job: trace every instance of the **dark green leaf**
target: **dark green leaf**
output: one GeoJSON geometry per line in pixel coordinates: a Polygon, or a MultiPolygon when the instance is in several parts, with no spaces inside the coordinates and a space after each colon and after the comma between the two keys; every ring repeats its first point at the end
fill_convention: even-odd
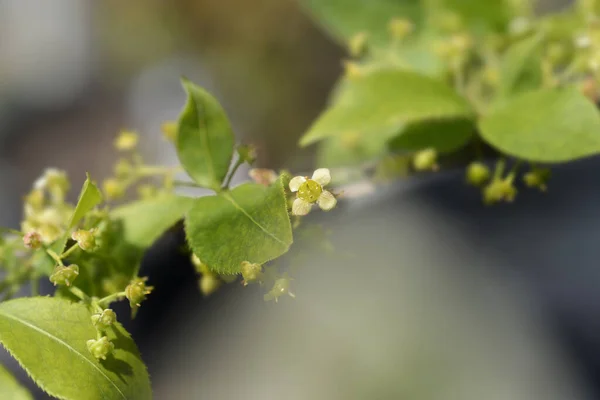
{"type": "Polygon", "coordinates": [[[198,198],[186,218],[186,233],[190,244],[195,254],[215,272],[230,274],[240,273],[240,264],[244,261],[262,264],[287,252],[293,240],[288,210],[281,179],[269,187],[251,183],[247,183],[217,195],[198,198]]]}
{"type": "Polygon", "coordinates": [[[544,89],[524,94],[496,109],[480,121],[480,128],[483,138],[493,146],[507,154],[531,161],[544,162],[564,162],[600,153],[600,117],[596,108],[585,96],[574,88],[566,89],[544,89]]]}
{"type": "Polygon", "coordinates": [[[184,79],[182,83],[188,95],[187,102],[179,118],[176,146],[180,162],[188,174],[200,185],[218,191],[229,169],[234,149],[234,135],[229,121],[224,110],[215,98],[203,89],[184,79]]]}
{"type": "Polygon", "coordinates": [[[82,303],[72,303],[64,299],[43,297],[17,299],[0,304],[0,341],[39,386],[51,395],[63,399],[83,400],[92,399],[119,399],[126,400],[151,399],[151,389],[148,375],[135,344],[126,331],[118,323],[108,331],[107,335],[115,347],[113,354],[104,361],[99,361],[90,354],[86,346],[87,340],[96,338],[96,331],[91,322],[91,314],[82,303]]]}

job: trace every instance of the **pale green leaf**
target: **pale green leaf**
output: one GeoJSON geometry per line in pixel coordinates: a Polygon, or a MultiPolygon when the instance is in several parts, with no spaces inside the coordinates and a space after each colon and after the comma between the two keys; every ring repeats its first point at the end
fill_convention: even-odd
{"type": "Polygon", "coordinates": [[[515,95],[527,91],[539,88],[542,82],[541,60],[542,38],[539,34],[527,38],[512,45],[503,56],[500,68],[500,84],[498,90],[498,97],[505,97],[515,95]]]}
{"type": "Polygon", "coordinates": [[[568,161],[589,156],[600,152],[600,116],[594,104],[576,89],[544,89],[524,94],[512,100],[485,117],[480,122],[480,129],[482,137],[493,146],[509,155],[532,161],[553,163],[568,161]]]}
{"type": "Polygon", "coordinates": [[[28,390],[19,383],[14,377],[11,372],[7,370],[4,366],[0,365],[0,398],[4,399],[17,400],[31,400],[32,397],[28,390]]]}
{"type": "Polygon", "coordinates": [[[102,202],[102,195],[95,183],[91,181],[89,174],[87,174],[87,178],[80,193],[78,202],[69,224],[69,229],[74,228],[85,215],[95,207],[102,202]]]}
{"type": "Polygon", "coordinates": [[[187,102],[179,118],[176,146],[179,159],[186,172],[200,185],[218,191],[229,169],[234,149],[234,135],[229,121],[224,110],[216,99],[203,89],[189,81],[181,80],[188,97],[187,102]]]}
{"type": "Polygon", "coordinates": [[[62,399],[85,400],[139,400],[152,398],[149,377],[135,344],[126,331],[118,324],[108,330],[107,335],[115,347],[113,354],[103,361],[99,361],[90,354],[86,345],[87,340],[96,338],[96,331],[91,322],[91,314],[82,303],[72,303],[64,299],[44,297],[14,299],[0,304],[0,342],[19,363],[42,389],[51,395],[62,399]]]}
{"type": "Polygon", "coordinates": [[[168,194],[153,199],[136,201],[114,209],[111,214],[113,217],[122,221],[125,239],[128,243],[142,248],[146,248],[150,246],[167,230],[183,217],[187,213],[194,203],[195,199],[191,198],[168,194]]]}
{"type": "Polygon", "coordinates": [[[223,192],[217,195],[198,198],[185,219],[188,241],[196,255],[213,270],[220,273],[232,274],[240,272],[240,264],[244,261],[262,264],[287,252],[293,240],[288,210],[281,179],[268,187],[252,183],[243,184],[229,191],[223,192]]]}
{"type": "Polygon", "coordinates": [[[409,125],[401,131],[401,133],[390,141],[389,146],[391,150],[399,150],[416,151],[428,148],[434,148],[440,153],[445,153],[454,151],[465,145],[473,136],[476,130],[474,122],[469,119],[459,118],[457,119],[435,119],[417,122],[409,125]]]}
{"type": "Polygon", "coordinates": [[[388,137],[398,132],[405,125],[417,121],[435,118],[471,117],[472,112],[469,104],[452,89],[440,81],[409,71],[394,69],[384,69],[365,74],[355,78],[351,83],[345,84],[336,97],[336,103],[321,115],[301,140],[300,144],[305,146],[328,137],[337,136],[361,136],[388,137]]]}
{"type": "Polygon", "coordinates": [[[367,32],[371,43],[377,45],[389,40],[388,25],[392,18],[406,18],[412,20],[419,25],[423,17],[420,0],[405,0],[401,1],[395,0],[300,0],[300,2],[328,33],[336,39],[343,43],[359,32],[367,32]]]}

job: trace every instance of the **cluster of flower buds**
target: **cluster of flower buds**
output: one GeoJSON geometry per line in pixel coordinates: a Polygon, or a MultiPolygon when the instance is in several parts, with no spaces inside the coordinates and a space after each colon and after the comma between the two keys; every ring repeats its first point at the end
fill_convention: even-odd
{"type": "Polygon", "coordinates": [[[99,359],[106,360],[107,356],[114,350],[114,344],[105,336],[98,339],[91,339],[87,341],[87,347],[89,351],[95,358],[99,359]]]}
{"type": "Polygon", "coordinates": [[[436,171],[440,168],[437,163],[437,157],[438,155],[436,149],[430,148],[418,152],[413,156],[412,162],[413,168],[417,171],[436,171]]]}
{"type": "Polygon", "coordinates": [[[241,262],[241,272],[244,286],[254,283],[260,283],[262,279],[263,275],[263,270],[261,265],[256,263],[251,263],[247,261],[241,262]]]}
{"type": "Polygon", "coordinates": [[[26,233],[35,232],[44,244],[49,244],[56,240],[65,232],[66,224],[73,210],[73,206],[65,202],[66,195],[70,188],[70,184],[65,172],[55,169],[47,169],[41,178],[36,180],[33,188],[25,198],[24,213],[24,218],[21,224],[21,230],[26,233]]]}
{"type": "Polygon", "coordinates": [[[128,300],[133,311],[140,307],[141,303],[145,300],[147,295],[150,294],[154,287],[146,285],[147,277],[135,277],[129,284],[125,289],[125,295],[128,300]]]}
{"type": "Polygon", "coordinates": [[[72,233],[72,239],[76,241],[79,247],[83,250],[87,252],[92,252],[98,248],[97,244],[94,230],[78,230],[72,233]]]}
{"type": "Polygon", "coordinates": [[[117,320],[116,313],[111,309],[106,309],[101,312],[95,314],[91,317],[93,325],[96,329],[100,331],[104,331],[114,324],[117,320]]]}
{"type": "Polygon", "coordinates": [[[287,276],[283,276],[275,280],[274,284],[272,288],[269,292],[264,295],[264,300],[267,301],[275,300],[276,303],[279,297],[284,295],[288,295],[293,298],[295,298],[295,296],[290,290],[291,279],[287,276]]]}
{"type": "Polygon", "coordinates": [[[62,285],[71,286],[72,284],[79,274],[79,267],[74,264],[68,265],[70,266],[58,265],[56,266],[52,274],[50,275],[49,280],[55,285],[62,285]]]}

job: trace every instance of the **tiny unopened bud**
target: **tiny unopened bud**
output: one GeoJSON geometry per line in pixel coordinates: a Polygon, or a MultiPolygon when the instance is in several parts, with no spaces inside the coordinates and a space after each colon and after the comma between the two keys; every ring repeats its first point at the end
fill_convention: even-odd
{"type": "Polygon", "coordinates": [[[241,145],[237,147],[237,152],[241,160],[246,163],[251,165],[255,162],[257,158],[257,154],[256,149],[254,146],[248,145],[241,145]]]}
{"type": "Polygon", "coordinates": [[[43,243],[41,235],[37,232],[33,231],[24,235],[23,240],[24,245],[28,248],[34,250],[41,248],[43,243]]]}
{"type": "Polygon", "coordinates": [[[358,58],[363,56],[366,52],[368,47],[367,44],[368,34],[365,32],[359,32],[351,38],[348,42],[348,48],[349,54],[353,57],[358,58]]]}
{"type": "Polygon", "coordinates": [[[93,325],[100,330],[105,330],[115,323],[117,319],[116,314],[112,309],[106,309],[99,313],[95,314],[91,317],[93,325]]]}
{"type": "Polygon", "coordinates": [[[70,266],[57,265],[54,270],[48,279],[55,285],[63,285],[70,286],[72,284],[79,274],[79,267],[74,264],[68,265],[70,266]]]}
{"type": "Polygon", "coordinates": [[[488,166],[480,162],[473,162],[468,166],[466,175],[468,183],[475,186],[480,186],[486,183],[489,179],[491,175],[491,172],[488,166]]]}
{"type": "Polygon", "coordinates": [[[502,179],[495,179],[483,189],[483,197],[484,203],[489,205],[503,201],[508,202],[513,202],[518,190],[514,186],[512,178],[506,178],[502,179]]]}
{"type": "Polygon", "coordinates": [[[289,291],[290,285],[290,279],[285,277],[276,280],[272,288],[268,293],[264,295],[264,300],[267,301],[274,300],[277,302],[279,297],[283,296],[283,295],[287,294],[291,297],[295,298],[295,295],[289,291]]]}
{"type": "Polygon", "coordinates": [[[96,339],[91,339],[87,341],[87,347],[89,351],[95,358],[99,359],[106,360],[107,356],[114,350],[114,345],[105,335],[99,339],[95,340],[96,339]]]}
{"type": "Polygon", "coordinates": [[[277,174],[274,170],[262,168],[252,168],[248,173],[251,179],[257,183],[265,186],[269,186],[277,180],[277,174]]]}
{"type": "Polygon", "coordinates": [[[72,233],[72,239],[76,241],[79,246],[82,250],[90,252],[95,250],[97,247],[95,236],[92,231],[82,230],[78,230],[72,233]]]}
{"type": "Polygon", "coordinates": [[[124,196],[125,192],[125,188],[123,184],[120,180],[112,178],[108,178],[103,183],[103,190],[107,200],[113,200],[118,199],[124,196]]]}
{"type": "Polygon", "coordinates": [[[541,191],[547,191],[547,183],[550,177],[550,170],[548,169],[535,168],[523,175],[523,180],[526,186],[533,188],[537,188],[541,191]]]}
{"type": "Polygon", "coordinates": [[[132,150],[136,148],[139,140],[139,135],[135,132],[126,130],[122,130],[119,134],[115,140],[114,144],[116,149],[123,151],[128,151],[132,150]]]}
{"type": "Polygon", "coordinates": [[[392,38],[396,40],[402,40],[412,33],[414,26],[412,22],[406,19],[400,18],[394,18],[389,22],[388,27],[389,32],[392,38]]]}
{"type": "Polygon", "coordinates": [[[262,277],[262,265],[255,263],[251,263],[247,261],[243,261],[241,264],[241,272],[244,282],[244,286],[252,283],[259,282],[262,277]]]}
{"type": "Polygon", "coordinates": [[[147,277],[142,278],[138,277],[131,281],[129,285],[125,289],[125,297],[129,300],[131,308],[139,307],[141,303],[145,300],[147,295],[150,294],[154,287],[146,286],[147,277]]]}
{"type": "Polygon", "coordinates": [[[222,282],[219,277],[212,273],[207,273],[202,275],[200,279],[199,285],[201,293],[205,296],[208,296],[215,292],[221,286],[222,282]]]}
{"type": "Polygon", "coordinates": [[[416,171],[434,171],[440,168],[437,164],[437,151],[431,147],[430,149],[426,149],[416,153],[413,159],[413,166],[416,171]]]}
{"type": "Polygon", "coordinates": [[[178,123],[174,121],[166,121],[168,122],[164,122],[161,126],[161,131],[163,135],[164,138],[169,141],[173,142],[175,141],[177,137],[178,127],[178,123]]]}

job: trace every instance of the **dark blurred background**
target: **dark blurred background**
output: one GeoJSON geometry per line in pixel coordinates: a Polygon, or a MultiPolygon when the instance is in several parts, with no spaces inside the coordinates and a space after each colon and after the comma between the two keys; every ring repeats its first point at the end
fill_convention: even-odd
{"type": "MultiPolygon", "coordinates": [[[[594,172],[600,165],[593,160],[558,168],[548,194],[522,193],[514,205],[484,209],[477,192],[465,187],[460,170],[382,187],[362,186],[362,195],[348,196],[338,210],[317,221],[331,228],[337,250],[334,256],[315,255],[298,273],[293,284],[298,297],[275,304],[262,302],[263,289],[231,285],[208,298],[201,297],[190,261],[178,251],[184,237],[180,228],[164,236],[146,256],[142,271],[157,288],[134,322],[128,321],[126,304],[119,305],[119,316],[136,338],[151,373],[156,399],[499,399],[600,399],[600,275],[598,267],[600,231],[600,190],[594,172]]],[[[160,122],[176,118],[185,100],[178,80],[182,74],[212,91],[228,111],[239,139],[259,146],[259,166],[305,171],[313,165],[312,150],[298,150],[297,140],[320,111],[340,71],[344,50],[321,33],[292,0],[50,0],[0,0],[0,226],[19,226],[22,197],[48,165],[67,170],[77,188],[88,171],[98,180],[110,175],[116,156],[111,143],[121,127],[137,130],[142,136],[142,151],[150,162],[176,164],[174,150],[160,136],[160,122]]],[[[561,6],[561,1],[543,1],[540,8],[561,6]]],[[[45,398],[34,387],[35,398],[45,398]]],[[[23,372],[18,379],[29,382],[23,372]]]]}

